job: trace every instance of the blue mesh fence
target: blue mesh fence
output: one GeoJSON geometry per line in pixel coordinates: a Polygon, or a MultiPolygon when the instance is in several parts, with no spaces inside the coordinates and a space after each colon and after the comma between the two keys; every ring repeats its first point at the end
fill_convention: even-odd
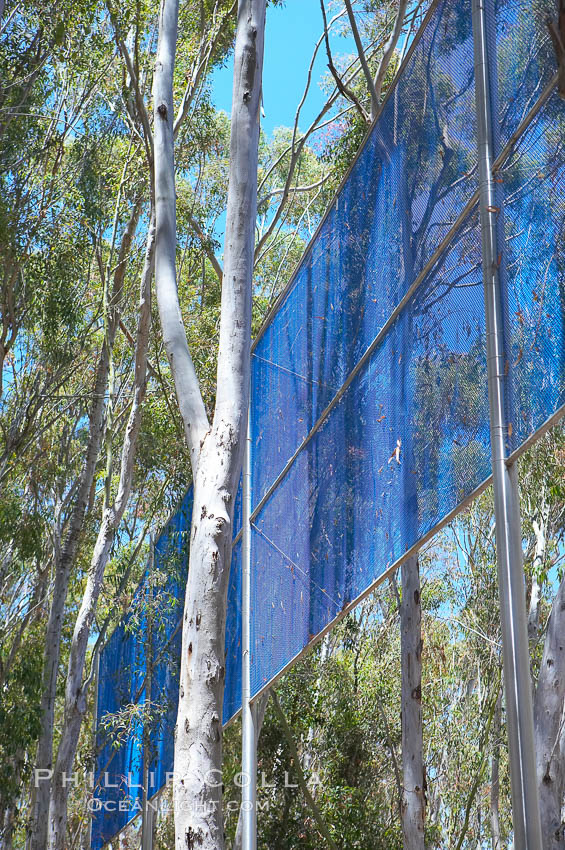
{"type": "Polygon", "coordinates": [[[149,778],[149,793],[153,794],[165,784],[167,772],[172,769],[173,757],[174,730],[176,718],[181,640],[180,624],[183,611],[184,588],[186,581],[192,507],[192,490],[188,490],[180,508],[170,521],[165,531],[154,544],[153,578],[150,604],[151,616],[151,657],[150,661],[151,715],[150,733],[146,744],[150,761],[149,778]]]}
{"type": "MultiPolygon", "coordinates": [[[[179,661],[181,653],[181,623],[187,571],[189,535],[192,510],[192,488],[155,543],[153,561],[146,570],[136,593],[129,613],[114,631],[101,653],[99,668],[95,806],[99,807],[93,820],[92,843],[93,850],[101,847],[136,817],[141,811],[144,768],[150,797],[163,788],[173,770],[174,732],[178,703],[179,661]]],[[[239,711],[241,704],[241,542],[234,546],[228,594],[228,613],[226,625],[226,684],[223,717],[228,721],[239,711]]],[[[241,528],[241,496],[239,492],[234,511],[234,529],[241,528]]]]}
{"type": "Polygon", "coordinates": [[[552,4],[544,0],[495,0],[494,32],[490,37],[496,41],[497,72],[493,77],[498,84],[493,114],[498,117],[498,126],[502,145],[506,144],[535,105],[543,90],[556,74],[556,58],[548,33],[546,20],[552,11],[552,4]]]}
{"type": "Polygon", "coordinates": [[[514,151],[498,174],[503,202],[503,229],[505,237],[504,271],[508,294],[508,366],[513,401],[511,447],[516,449],[541,426],[548,417],[565,403],[565,220],[565,121],[563,101],[554,93],[516,145],[514,151]]]}
{"type": "MultiPolygon", "coordinates": [[[[287,289],[254,346],[252,358],[252,693],[257,695],[412,547],[434,532],[491,475],[480,229],[478,217],[474,64],[469,0],[436,3],[377,121],[287,289]]],[[[504,299],[509,452],[516,450],[565,404],[565,141],[564,102],[547,88],[557,68],[545,25],[546,4],[540,0],[493,1],[494,14],[490,37],[496,56],[492,97],[496,124],[499,262],[504,299]]],[[[150,795],[162,788],[172,768],[180,651],[180,622],[187,566],[187,532],[190,526],[191,493],[155,545],[155,561],[136,596],[153,598],[151,624],[133,610],[113,634],[100,657],[98,773],[118,774],[123,790],[100,788],[97,795],[102,804],[127,793],[127,773],[139,777],[143,764],[143,709],[150,680],[152,721],[147,728],[145,746],[150,795]],[[135,704],[118,748],[104,718],[135,704]],[[146,681],[148,632],[151,637],[149,677],[146,681]]],[[[241,707],[241,543],[238,537],[233,555],[228,598],[224,721],[231,719],[241,707]]],[[[117,814],[102,811],[94,821],[93,846],[96,850],[131,819],[142,794],[130,786],[130,807],[117,814]]],[[[241,493],[235,502],[234,533],[241,529],[241,493]]]]}
{"type": "Polygon", "coordinates": [[[253,523],[253,608],[251,621],[255,647],[252,684],[255,694],[297,656],[341,611],[369,588],[384,570],[429,532],[489,475],[489,439],[484,342],[484,316],[478,221],[474,212],[463,223],[452,244],[394,322],[319,429],[299,454],[253,523]]]}
{"type": "Polygon", "coordinates": [[[136,595],[131,611],[114,631],[101,654],[98,690],[98,720],[97,739],[98,745],[95,798],[101,812],[93,821],[93,848],[99,847],[127,824],[138,813],[142,797],[143,769],[143,713],[146,697],[145,681],[146,667],[146,644],[142,585],[136,595]]]}

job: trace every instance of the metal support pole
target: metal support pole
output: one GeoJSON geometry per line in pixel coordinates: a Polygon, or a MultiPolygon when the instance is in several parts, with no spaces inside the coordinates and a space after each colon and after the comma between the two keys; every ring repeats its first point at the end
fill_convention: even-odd
{"type": "Polygon", "coordinates": [[[256,709],[251,703],[251,647],[250,624],[251,582],[251,468],[251,417],[249,411],[243,470],[242,552],[242,775],[242,850],[257,850],[256,799],[257,755],[256,748],[256,709]]]}
{"type": "MultiPolygon", "coordinates": [[[[142,831],[141,850],[153,850],[154,822],[154,812],[149,803],[149,793],[150,739],[149,718],[146,716],[143,734],[143,785],[142,808],[142,831]]],[[[147,595],[146,632],[145,646],[146,662],[146,678],[145,683],[146,703],[150,705],[151,701],[153,662],[152,642],[153,596],[151,581],[154,562],[154,542],[153,535],[151,535],[148,565],[149,584],[149,591],[147,595]]]]}
{"type": "Polygon", "coordinates": [[[514,850],[541,850],[542,844],[538,794],[537,790],[531,679],[530,672],[518,489],[515,469],[506,463],[508,427],[505,405],[505,358],[503,307],[503,294],[500,286],[496,220],[499,213],[491,165],[495,157],[493,137],[490,68],[496,56],[489,56],[489,26],[494,27],[492,0],[472,0],[479,172],[483,275],[486,319],[486,340],[492,463],[496,529],[496,544],[503,646],[504,674],[512,796],[514,837],[514,850]]]}

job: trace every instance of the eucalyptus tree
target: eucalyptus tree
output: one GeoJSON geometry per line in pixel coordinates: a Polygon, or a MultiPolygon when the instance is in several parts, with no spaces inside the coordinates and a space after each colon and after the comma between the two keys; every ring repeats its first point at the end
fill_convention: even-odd
{"type": "MultiPolygon", "coordinates": [[[[134,202],[120,240],[116,269],[111,278],[109,297],[114,306],[111,315],[104,317],[103,339],[93,381],[93,400],[89,412],[88,438],[83,469],[74,488],[72,506],[67,523],[63,530],[63,537],[54,568],[54,584],[47,626],[43,678],[42,715],[42,730],[38,746],[37,769],[42,770],[51,770],[56,694],[62,632],[69,584],[78,552],[85,517],[91,498],[106,422],[106,403],[111,371],[112,352],[118,325],[117,302],[122,293],[127,259],[134,237],[141,209],[140,202],[134,202]]],[[[44,781],[38,784],[33,841],[37,842],[36,846],[46,846],[47,813],[49,802],[50,782],[44,781]]]]}
{"type": "MultiPolygon", "coordinates": [[[[59,226],[53,213],[64,204],[65,193],[71,189],[75,175],[61,170],[66,146],[76,134],[77,125],[83,119],[99,69],[95,50],[89,67],[76,48],[87,37],[93,18],[93,2],[85,0],[79,3],[8,3],[0,41],[0,63],[2,67],[2,82],[0,86],[0,181],[2,192],[0,223],[1,265],[1,292],[0,366],[4,366],[5,357],[14,349],[18,335],[29,312],[36,308],[40,295],[27,283],[27,268],[38,256],[56,262],[57,243],[64,231],[65,220],[59,226]]],[[[53,303],[62,277],[60,273],[54,280],[53,303]]]]}
{"type": "MultiPolygon", "coordinates": [[[[65,511],[57,532],[56,561],[51,568],[54,576],[45,647],[41,725],[36,765],[43,777],[35,795],[34,823],[31,836],[32,846],[62,846],[65,841],[65,821],[70,784],[64,778],[71,773],[94,667],[92,658],[89,674],[84,675],[89,635],[94,621],[104,573],[115,535],[127,506],[132,477],[136,437],[140,422],[148,332],[148,288],[151,272],[153,240],[151,227],[147,241],[137,345],[122,320],[125,298],[132,280],[132,256],[138,252],[137,231],[152,219],[139,170],[142,159],[151,175],[153,167],[153,131],[145,103],[151,76],[147,68],[151,52],[150,40],[147,56],[136,46],[142,37],[134,35],[146,25],[138,5],[132,19],[129,9],[109,7],[110,18],[94,31],[105,61],[115,68],[108,41],[109,30],[124,64],[125,87],[120,92],[113,83],[118,75],[109,75],[96,98],[96,106],[86,124],[114,122],[120,160],[105,159],[104,144],[94,135],[68,147],[69,162],[76,161],[80,173],[77,182],[84,190],[86,232],[92,234],[92,263],[99,276],[100,307],[88,316],[95,344],[100,344],[98,362],[93,371],[92,401],[85,430],[84,409],[78,420],[87,442],[84,448],[85,465],[76,475],[65,495],[65,511]],[[121,433],[116,422],[124,420],[127,409],[118,414],[114,398],[119,395],[115,347],[120,329],[135,349],[135,381],[116,492],[114,488],[113,433],[121,433]],[[94,547],[85,587],[70,646],[63,645],[63,628],[76,601],[67,594],[78,562],[84,563],[90,546],[94,547]],[[69,651],[65,702],[52,782],[44,775],[52,772],[52,754],[58,672],[69,651]],[[110,161],[116,172],[112,192],[101,205],[99,192],[113,183],[99,179],[110,161]],[[98,534],[96,514],[99,506],[103,516],[98,534]],[[88,518],[88,540],[85,536],[85,523],[88,518]],[[121,35],[130,26],[127,39],[121,35]],[[123,100],[123,112],[117,107],[123,100]]],[[[193,124],[198,125],[197,110],[207,108],[203,86],[206,72],[230,42],[232,4],[210,4],[210,20],[197,14],[200,26],[195,50],[192,42],[183,41],[179,59],[188,72],[179,81],[180,103],[173,130],[182,144],[180,185],[188,186],[186,177],[193,165],[188,154],[183,122],[190,113],[193,124]]],[[[197,223],[196,231],[210,267],[217,270],[218,264],[197,223]]],[[[199,4],[183,9],[189,35],[199,4]]],[[[185,215],[193,231],[195,223],[190,196],[185,215]]],[[[60,210],[66,211],[69,199],[63,199],[60,210]]],[[[214,393],[206,392],[208,405],[214,393]]]]}
{"type": "Polygon", "coordinates": [[[565,708],[565,670],[563,645],[563,635],[565,627],[565,578],[562,578],[555,596],[548,621],[540,668],[535,691],[534,705],[537,757],[537,771],[544,850],[553,850],[563,845],[565,831],[562,809],[565,786],[564,756],[565,752],[564,712],[565,708]]]}
{"type": "MultiPolygon", "coordinates": [[[[258,313],[265,311],[288,273],[285,267],[313,231],[335,178],[306,145],[344,92],[353,87],[366,115],[379,97],[374,76],[386,79],[397,60],[389,39],[398,41],[399,16],[386,22],[385,54],[379,66],[369,56],[366,92],[360,97],[355,87],[365,71],[362,60],[349,68],[306,133],[299,130],[300,106],[293,129],[279,132],[272,145],[260,140],[259,129],[264,0],[241,0],[238,18],[230,160],[227,155],[228,120],[210,114],[205,75],[231,45],[235,24],[235,2],[162,2],[155,56],[156,17],[146,3],[106,4],[92,30],[94,52],[79,56],[76,43],[91,32],[63,24],[55,14],[49,48],[58,58],[52,67],[40,48],[40,71],[35,76],[34,47],[25,53],[32,65],[21,72],[28,106],[43,71],[48,76],[35,107],[69,102],[71,88],[51,87],[57,65],[85,72],[86,55],[96,58],[75,95],[76,111],[62,134],[58,117],[47,137],[33,118],[29,132],[37,140],[36,171],[23,172],[9,143],[5,186],[22,184],[20,195],[41,211],[42,230],[27,220],[26,204],[5,214],[31,241],[17,242],[12,222],[0,235],[7,247],[2,350],[10,376],[2,410],[5,448],[0,457],[12,497],[4,505],[18,513],[18,535],[8,532],[11,513],[0,529],[8,554],[0,574],[16,604],[22,576],[31,564],[35,574],[20,624],[10,619],[10,645],[1,660],[12,661],[18,647],[36,647],[36,603],[50,598],[43,678],[43,710],[25,716],[25,748],[40,730],[38,766],[51,771],[59,667],[69,663],[54,778],[38,793],[33,847],[53,847],[65,847],[69,787],[64,779],[73,769],[94,670],[88,642],[102,601],[105,614],[115,597],[103,586],[108,563],[128,525],[133,540],[139,531],[139,502],[145,493],[133,460],[140,439],[144,463],[153,452],[160,477],[169,462],[178,478],[183,458],[191,464],[196,494],[183,636],[182,675],[176,758],[177,846],[223,846],[221,791],[200,781],[207,771],[222,768],[221,718],[226,590],[230,563],[233,509],[246,426],[253,272],[258,313]],[[48,393],[80,392],[86,397],[52,428],[50,464],[67,466],[42,512],[24,463],[39,452],[13,457],[34,440],[48,393]],[[50,350],[58,337],[73,336],[61,360],[34,361],[24,381],[12,366],[34,332],[50,350]],[[151,275],[154,255],[162,338],[153,333],[152,366],[148,366],[151,275]],[[165,400],[150,406],[168,425],[142,418],[147,369],[165,400]],[[175,422],[185,439],[187,453],[174,460],[150,440],[176,440],[175,422]],[[56,311],[29,298],[30,285],[54,283],[56,311]],[[224,210],[229,176],[224,270],[218,258],[217,224],[224,210]],[[37,528],[42,544],[26,552],[19,532],[37,528]],[[86,308],[82,313],[72,279],[84,281],[86,308]],[[89,350],[77,376],[71,368],[83,345],[89,350]],[[138,276],[142,278],[139,309],[130,309],[138,276]],[[70,184],[82,186],[81,199],[69,203],[70,184]],[[174,384],[180,415],[166,394],[174,384]],[[216,383],[211,379],[217,341],[219,348],[216,383]],[[119,406],[122,387],[134,400],[119,406]],[[102,136],[115,133],[115,144],[105,146],[102,136]],[[136,339],[125,324],[137,323],[136,339]],[[56,503],[56,521],[46,515],[56,503]],[[177,248],[177,228],[185,239],[177,248]],[[18,427],[4,428],[12,417],[18,427]]],[[[463,789],[430,787],[433,827],[459,844],[483,830],[477,795],[487,766],[483,756],[470,747],[477,778],[463,789]],[[443,798],[449,801],[447,818],[437,814],[443,798]]],[[[485,742],[500,702],[496,686],[497,658],[487,659],[493,687],[482,688],[476,713],[460,688],[448,691],[444,713],[455,735],[465,711],[485,742]]],[[[556,679],[542,674],[553,666],[546,663],[539,677],[536,705],[546,721],[541,781],[550,776],[548,806],[553,811],[562,784],[554,724],[557,708],[546,703],[556,679]]],[[[532,641],[539,659],[549,584],[543,576],[547,557],[547,511],[535,516],[531,523],[536,542],[530,611],[532,641]]],[[[350,831],[351,847],[362,835],[362,788],[353,775],[365,753],[358,731],[343,730],[348,755],[336,769],[351,785],[357,808],[350,831]]],[[[385,829],[375,828],[375,839],[390,847],[399,841],[398,787],[379,792],[372,799],[379,814],[389,805],[385,829]]],[[[379,722],[386,751],[394,762],[400,736],[397,703],[391,700],[379,722]]],[[[12,675],[11,704],[34,677],[23,663],[12,675]]],[[[547,658],[554,660],[560,626],[558,608],[547,632],[547,658]]],[[[423,672],[428,710],[442,669],[440,648],[433,646],[439,658],[436,679],[423,672]]],[[[344,165],[359,134],[356,126],[331,162],[344,165]]],[[[11,751],[12,778],[28,771],[30,761],[11,751]]],[[[453,159],[449,138],[443,138],[442,175],[448,177],[453,159]]],[[[5,139],[16,126],[18,100],[10,106],[5,139]]],[[[473,356],[456,367],[475,382],[473,356]]],[[[438,186],[434,187],[423,219],[433,219],[438,186]]],[[[444,745],[436,769],[454,766],[444,745]]],[[[29,28],[31,46],[39,30],[36,9],[29,28]]],[[[342,812],[335,795],[327,805],[337,820],[342,812]]],[[[412,248],[421,252],[424,240],[416,228],[412,248]]],[[[358,668],[353,663],[352,690],[358,694],[358,668]]],[[[383,773],[366,771],[371,782],[382,783],[383,773]]],[[[500,832],[507,832],[507,810],[503,805],[500,832]]],[[[491,815],[498,814],[496,795],[491,795],[491,815]]],[[[489,562],[482,552],[477,570],[489,562]]],[[[423,374],[417,392],[427,388],[423,374]]]]}
{"type": "Polygon", "coordinates": [[[265,0],[242,0],[239,5],[235,47],[229,177],[215,408],[211,423],[208,418],[183,326],[176,281],[176,209],[174,168],[173,78],[179,4],[171,0],[165,0],[161,12],[154,95],[156,222],[156,288],[162,329],[190,454],[194,487],[194,498],[189,571],[186,591],[177,729],[175,744],[175,790],[176,846],[223,847],[223,824],[220,784],[203,781],[213,771],[222,769],[222,712],[226,602],[231,552],[233,511],[240,474],[247,423],[250,370],[252,283],[254,261],[276,230],[289,196],[293,193],[293,178],[307,139],[332,105],[331,97],[308,132],[298,137],[298,115],[289,147],[289,163],[279,205],[255,245],[259,127],[265,8],[265,0]]]}
{"type": "MultiPolygon", "coordinates": [[[[2,209],[2,325],[0,355],[5,392],[1,401],[3,420],[10,423],[3,429],[2,476],[16,492],[23,477],[25,493],[42,488],[28,468],[17,470],[18,461],[33,457],[34,441],[42,438],[57,408],[57,398],[71,373],[79,341],[88,339],[88,322],[81,298],[81,285],[88,281],[89,249],[80,192],[75,190],[82,165],[68,154],[79,121],[83,120],[99,67],[94,60],[88,65],[78,56],[77,45],[85,39],[92,21],[92,3],[73,4],[72,15],[68,4],[11,4],[6,9],[0,52],[4,71],[0,97],[2,209]]],[[[9,655],[23,638],[24,628],[42,614],[48,589],[50,569],[58,578],[65,573],[47,560],[40,566],[40,583],[30,599],[30,608],[21,611],[22,621],[9,655]]],[[[50,672],[46,675],[40,737],[47,741],[52,734],[52,716],[59,641],[47,642],[50,672]]],[[[55,561],[62,557],[57,532],[63,529],[63,517],[74,494],[73,487],[55,511],[55,521],[51,525],[55,561]]],[[[53,623],[57,620],[57,598],[64,606],[64,595],[54,595],[53,623]]]]}
{"type": "Polygon", "coordinates": [[[565,490],[563,486],[564,434],[562,429],[555,429],[541,441],[523,464],[522,491],[526,567],[528,580],[530,640],[534,686],[534,714],[537,756],[537,773],[542,823],[544,850],[552,850],[562,845],[565,835],[562,808],[565,791],[565,723],[565,674],[563,645],[565,601],[565,581],[561,562],[565,513],[565,490]]]}
{"type": "Polygon", "coordinates": [[[222,712],[226,602],[231,552],[233,510],[241,468],[246,429],[249,392],[253,258],[256,206],[259,122],[266,0],[244,0],[239,4],[235,46],[230,163],[215,414],[210,427],[186,339],[176,284],[176,209],[174,164],[173,81],[178,21],[178,0],[164,0],[161,10],[154,90],[156,232],[156,289],[164,341],[172,371],[193,470],[194,498],[189,571],[185,600],[178,718],[175,745],[175,847],[223,847],[224,835],[220,783],[206,783],[203,777],[222,766],[222,712]]]}

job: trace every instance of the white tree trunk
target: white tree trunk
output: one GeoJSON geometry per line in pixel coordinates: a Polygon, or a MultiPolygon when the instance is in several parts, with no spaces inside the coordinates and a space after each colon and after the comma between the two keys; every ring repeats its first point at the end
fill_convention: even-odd
{"type": "MultiPolygon", "coordinates": [[[[392,60],[395,49],[401,34],[408,6],[408,0],[399,0],[397,12],[392,32],[388,40],[383,49],[383,54],[375,76],[373,92],[372,103],[380,103],[382,89],[387,71],[392,60]]],[[[377,116],[373,107],[371,116],[373,120],[377,116]]]]}
{"type": "Polygon", "coordinates": [[[176,278],[176,204],[174,154],[174,128],[173,77],[178,25],[178,0],[162,0],[159,22],[159,36],[153,83],[154,113],[154,184],[156,221],[155,275],[157,299],[165,348],[170,363],[193,470],[197,467],[201,441],[208,428],[208,422],[195,371],[189,351],[178,296],[176,278]]]}
{"type": "Polygon", "coordinates": [[[16,809],[15,805],[6,810],[5,813],[2,826],[1,841],[0,846],[2,850],[12,850],[13,846],[13,836],[16,820],[16,809]]]}
{"type": "Polygon", "coordinates": [[[534,714],[536,741],[537,771],[543,839],[543,850],[556,850],[565,846],[565,833],[561,810],[565,789],[565,734],[564,730],[565,670],[565,577],[561,583],[555,598],[548,624],[539,676],[534,701],[534,714]]]}
{"type": "Polygon", "coordinates": [[[52,783],[48,822],[47,843],[48,850],[64,850],[66,837],[67,803],[70,785],[65,779],[71,775],[83,719],[87,705],[87,695],[91,676],[83,684],[83,678],[88,642],[106,567],[114,539],[129,499],[143,403],[146,387],[147,352],[151,319],[151,282],[153,271],[155,228],[152,219],[147,239],[145,262],[142,276],[135,358],[134,394],[122,449],[120,475],[116,499],[113,504],[105,509],[91,561],[85,590],[72,637],[65,692],[64,718],[52,783]]]}
{"type": "Polygon", "coordinates": [[[418,558],[414,555],[402,564],[402,599],[400,611],[401,643],[401,704],[402,738],[403,789],[402,812],[403,850],[424,850],[425,799],[424,782],[422,716],[421,699],[421,663],[422,643],[421,620],[420,581],[418,558]]]}
{"type": "Polygon", "coordinates": [[[224,845],[221,772],[222,760],[222,708],[225,672],[224,651],[227,592],[231,555],[233,509],[241,470],[249,394],[252,284],[256,207],[259,122],[266,0],[240,0],[236,35],[228,194],[216,404],[213,425],[209,426],[186,340],[178,298],[175,263],[176,245],[173,108],[173,75],[178,23],[178,0],[162,0],[154,84],[154,110],[155,190],[157,219],[156,286],[163,335],[191,457],[194,486],[189,572],[186,589],[178,714],[175,747],[175,838],[177,850],[196,848],[220,850],[224,845]]]}
{"type": "Polygon", "coordinates": [[[69,531],[60,561],[55,566],[55,578],[45,638],[45,653],[43,666],[41,708],[41,724],[35,766],[38,776],[43,777],[34,789],[33,818],[29,845],[32,850],[44,850],[47,842],[47,825],[51,785],[46,772],[52,769],[54,724],[57,681],[60,657],[61,638],[68,587],[74,563],[102,439],[104,416],[104,401],[108,377],[109,362],[105,345],[99,362],[95,387],[95,401],[90,419],[88,444],[85,464],[70,523],[69,531]]]}
{"type": "Polygon", "coordinates": [[[345,4],[362,69],[365,77],[369,93],[371,97],[371,119],[374,120],[378,111],[380,102],[366,57],[357,25],[351,0],[345,0],[345,4]]]}
{"type": "Polygon", "coordinates": [[[532,567],[532,582],[528,615],[528,635],[531,648],[533,648],[537,642],[539,629],[539,609],[541,598],[541,583],[539,577],[544,563],[546,550],[546,530],[547,518],[542,499],[542,507],[539,518],[532,520],[532,526],[534,533],[536,542],[532,567]]]}

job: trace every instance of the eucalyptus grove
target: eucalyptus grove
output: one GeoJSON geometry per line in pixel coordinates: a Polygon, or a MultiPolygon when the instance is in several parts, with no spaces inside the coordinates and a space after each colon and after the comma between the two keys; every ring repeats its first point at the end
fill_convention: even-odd
{"type": "MultiPolygon", "coordinates": [[[[239,756],[237,726],[222,734],[226,600],[231,555],[233,511],[247,426],[251,338],[291,273],[377,110],[401,56],[402,35],[412,32],[427,5],[377,0],[319,5],[321,33],[292,127],[261,134],[262,74],[266,0],[87,0],[38,3],[0,0],[0,615],[0,847],[60,850],[89,847],[88,777],[95,756],[92,727],[96,660],[106,636],[130,606],[148,553],[148,530],[160,528],[192,480],[195,494],[184,617],[174,782],[175,824],[163,817],[158,829],[164,849],[240,847],[237,818],[222,806],[222,786],[201,781],[211,771],[222,771],[231,805],[239,756]],[[232,119],[213,108],[209,77],[234,48],[232,119]],[[326,99],[305,131],[301,119],[316,57],[326,52],[326,99]],[[329,32],[340,25],[351,31],[358,53],[343,63],[332,56],[329,32]],[[334,133],[324,146],[323,128],[334,133]]],[[[324,645],[277,684],[277,694],[259,706],[265,714],[259,749],[260,771],[297,780],[260,789],[259,845],[280,850],[326,848],[505,847],[512,837],[491,503],[486,494],[402,570],[402,580],[382,587],[324,639],[324,645]]],[[[544,850],[562,847],[565,743],[563,650],[563,432],[557,428],[521,461],[523,532],[544,850]]],[[[441,428],[444,382],[458,368],[462,387],[483,353],[473,348],[465,362],[415,376],[415,391],[425,429],[441,428]]],[[[436,219],[439,180],[456,180],[449,137],[444,133],[437,181],[427,193],[422,222],[436,219]]],[[[406,210],[404,220],[407,276],[425,232],[406,210]]],[[[119,722],[130,723],[138,707],[130,705],[119,722]]],[[[426,100],[422,122],[438,119],[426,100]]],[[[432,448],[426,463],[440,463],[432,448]]]]}

